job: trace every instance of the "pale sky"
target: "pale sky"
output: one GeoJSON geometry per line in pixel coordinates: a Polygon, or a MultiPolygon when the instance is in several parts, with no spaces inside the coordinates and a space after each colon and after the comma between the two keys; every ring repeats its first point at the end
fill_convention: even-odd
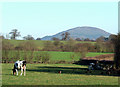
{"type": "Polygon", "coordinates": [[[100,28],[108,32],[113,34],[117,34],[118,32],[118,2],[5,2],[3,3],[2,4],[2,17],[1,15],[2,21],[2,32],[4,35],[8,33],[13,29],[17,29],[21,32],[21,36],[23,37],[29,34],[30,35],[32,35],[35,39],[38,37],[42,38],[43,37],[47,35],[53,35],[59,32],[60,32],[73,28],[83,26],[88,26],[100,28]]]}

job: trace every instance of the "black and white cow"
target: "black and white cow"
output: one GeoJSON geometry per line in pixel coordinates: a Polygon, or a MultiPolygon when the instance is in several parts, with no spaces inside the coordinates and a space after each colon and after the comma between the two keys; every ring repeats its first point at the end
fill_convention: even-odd
{"type": "Polygon", "coordinates": [[[19,75],[22,75],[24,70],[24,76],[26,75],[26,61],[25,60],[21,61],[17,60],[19,61],[17,61],[14,63],[13,74],[14,75],[17,73],[18,76],[18,70],[21,69],[21,74],[19,75]]]}

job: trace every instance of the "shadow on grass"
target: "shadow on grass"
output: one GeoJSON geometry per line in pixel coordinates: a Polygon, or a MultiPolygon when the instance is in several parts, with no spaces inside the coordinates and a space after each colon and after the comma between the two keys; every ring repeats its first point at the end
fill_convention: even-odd
{"type": "Polygon", "coordinates": [[[15,76],[13,74],[1,74],[4,75],[8,75],[15,76]]]}
{"type": "Polygon", "coordinates": [[[40,67],[36,67],[36,69],[27,69],[27,71],[34,72],[42,72],[55,73],[57,74],[58,72],[58,75],[61,70],[61,74],[79,74],[92,75],[103,75],[107,76],[108,75],[104,72],[106,71],[99,70],[95,70],[90,73],[91,72],[87,72],[87,68],[81,68],[67,67],[60,67],[46,66],[42,66],[40,67]],[[103,72],[103,74],[100,73],[103,72]]]}

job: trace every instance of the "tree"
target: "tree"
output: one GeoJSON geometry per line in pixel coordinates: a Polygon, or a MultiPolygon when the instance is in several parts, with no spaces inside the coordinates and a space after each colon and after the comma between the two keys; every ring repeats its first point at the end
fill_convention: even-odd
{"type": "Polygon", "coordinates": [[[41,38],[37,38],[36,40],[41,40],[41,38]]]}
{"type": "Polygon", "coordinates": [[[108,41],[111,41],[113,43],[116,41],[117,35],[111,34],[108,39],[108,41]]]}
{"type": "Polygon", "coordinates": [[[2,40],[2,50],[13,50],[14,49],[14,45],[9,42],[11,41],[7,40],[2,40]]]}
{"type": "Polygon", "coordinates": [[[88,38],[84,39],[84,41],[91,41],[89,40],[91,39],[88,38]]]}
{"type": "Polygon", "coordinates": [[[57,41],[59,41],[59,38],[53,37],[52,40],[57,41]]]}
{"type": "Polygon", "coordinates": [[[21,42],[18,46],[17,48],[19,48],[16,50],[22,50],[23,52],[23,56],[24,60],[28,61],[26,62],[31,62],[33,59],[34,55],[34,51],[37,51],[38,50],[37,47],[36,43],[32,41],[23,41],[25,42],[21,42]]]}
{"type": "Polygon", "coordinates": [[[46,51],[51,51],[55,50],[55,48],[54,44],[50,41],[46,41],[44,42],[44,46],[43,50],[46,51]]]}
{"type": "Polygon", "coordinates": [[[10,51],[14,49],[14,45],[12,44],[7,40],[3,40],[2,43],[2,60],[5,62],[7,62],[10,57],[9,58],[9,53],[12,52],[10,51]]]}
{"type": "Polygon", "coordinates": [[[28,36],[24,36],[23,39],[26,40],[34,40],[34,38],[30,35],[26,35],[28,36]]]}
{"type": "Polygon", "coordinates": [[[62,40],[64,40],[64,35],[66,34],[62,33],[61,36],[62,36],[62,40]]]}
{"type": "Polygon", "coordinates": [[[2,35],[1,34],[0,39],[4,39],[6,38],[2,35]]]}
{"type": "Polygon", "coordinates": [[[105,41],[105,37],[104,36],[100,36],[100,37],[96,39],[96,41],[100,41],[101,42],[105,41]]]}
{"type": "Polygon", "coordinates": [[[53,43],[56,47],[60,45],[60,41],[59,40],[55,40],[53,43]]]}
{"type": "Polygon", "coordinates": [[[37,44],[36,46],[35,42],[31,41],[25,41],[21,43],[18,45],[19,50],[32,51],[37,50],[37,44]]]}
{"type": "Polygon", "coordinates": [[[61,35],[62,36],[62,40],[69,40],[70,38],[70,33],[68,32],[66,32],[61,35]]]}
{"type": "Polygon", "coordinates": [[[13,29],[9,34],[11,34],[11,38],[10,36],[11,39],[16,39],[16,37],[22,36],[20,35],[20,31],[19,33],[17,29],[13,29]]]}
{"type": "Polygon", "coordinates": [[[79,38],[74,39],[77,41],[81,41],[81,39],[79,38]]]}
{"type": "Polygon", "coordinates": [[[106,52],[114,52],[114,44],[110,41],[106,41],[105,44],[104,49],[106,49],[106,52]]]}
{"type": "Polygon", "coordinates": [[[74,39],[70,38],[67,42],[67,47],[68,51],[74,51],[74,47],[75,43],[76,43],[74,39]]]}
{"type": "Polygon", "coordinates": [[[96,40],[95,47],[96,51],[98,52],[102,52],[103,51],[102,46],[103,48],[103,42],[100,40],[96,40]]]}
{"type": "Polygon", "coordinates": [[[41,52],[40,56],[41,56],[42,63],[46,63],[50,61],[50,56],[51,58],[50,53],[46,52],[41,52]]]}
{"type": "Polygon", "coordinates": [[[86,57],[87,52],[88,54],[88,49],[86,45],[88,44],[79,43],[75,45],[74,53],[75,52],[78,56],[79,54],[80,58],[82,58],[86,57]]]}
{"type": "Polygon", "coordinates": [[[120,69],[120,33],[116,36],[116,40],[114,37],[115,50],[114,62],[115,62],[116,69],[120,69]]]}

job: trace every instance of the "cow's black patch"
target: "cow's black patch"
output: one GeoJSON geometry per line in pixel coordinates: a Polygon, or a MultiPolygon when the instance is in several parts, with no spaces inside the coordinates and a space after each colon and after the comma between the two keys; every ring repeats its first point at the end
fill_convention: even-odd
{"type": "Polygon", "coordinates": [[[21,66],[24,66],[25,65],[26,67],[26,61],[23,61],[23,65],[21,66]]]}

